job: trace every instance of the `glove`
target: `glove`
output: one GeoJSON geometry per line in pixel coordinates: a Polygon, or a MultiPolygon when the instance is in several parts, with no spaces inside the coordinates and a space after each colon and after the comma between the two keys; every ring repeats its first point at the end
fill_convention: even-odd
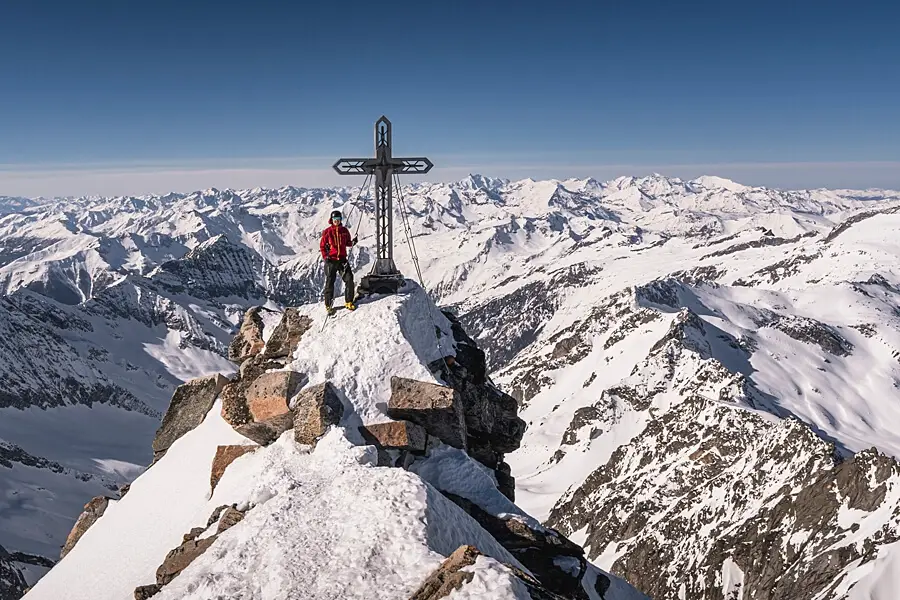
{"type": "Polygon", "coordinates": [[[352,245],[354,246],[358,244],[358,237],[355,236],[352,240],[352,245]]]}

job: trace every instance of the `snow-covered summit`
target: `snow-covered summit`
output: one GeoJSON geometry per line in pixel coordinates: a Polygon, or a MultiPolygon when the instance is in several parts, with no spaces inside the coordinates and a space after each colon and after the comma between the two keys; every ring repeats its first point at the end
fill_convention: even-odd
{"type": "Polygon", "coordinates": [[[83,525],[73,549],[28,593],[27,599],[114,600],[130,597],[169,599],[241,598],[259,600],[277,599],[398,598],[441,598],[427,592],[429,574],[451,568],[443,561],[462,546],[473,546],[483,554],[464,570],[453,598],[598,598],[626,600],[644,597],[629,586],[586,565],[579,547],[537,523],[502,494],[490,464],[465,437],[476,437],[479,418],[501,419],[502,394],[479,374],[478,350],[457,323],[437,309],[421,288],[410,283],[402,294],[363,301],[356,312],[325,320],[319,307],[302,307],[279,316],[250,312],[233,347],[240,348],[240,375],[225,385],[190,384],[176,394],[159,434],[193,417],[195,426],[175,439],[121,499],[106,501],[102,515],[83,525]],[[282,417],[272,414],[276,403],[291,417],[276,440],[263,440],[237,424],[229,407],[238,388],[253,421],[271,426],[282,417]],[[396,380],[451,399],[463,434],[462,447],[455,447],[445,407],[399,396],[396,380]],[[326,417],[308,402],[317,389],[336,394],[340,414],[326,417]],[[304,382],[294,393],[261,382],[300,376],[304,382]],[[206,414],[195,412],[198,406],[217,397],[206,414]],[[403,441],[379,432],[406,430],[403,441]],[[391,420],[402,409],[411,421],[391,420]],[[417,428],[431,439],[412,440],[417,428]],[[317,437],[300,439],[317,426],[317,437]]]}

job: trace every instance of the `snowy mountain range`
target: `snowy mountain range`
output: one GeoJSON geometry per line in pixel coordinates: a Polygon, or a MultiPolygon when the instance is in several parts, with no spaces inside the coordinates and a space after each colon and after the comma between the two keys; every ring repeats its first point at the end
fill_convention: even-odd
{"type": "MultiPolygon", "coordinates": [[[[457,183],[408,185],[402,190],[427,289],[438,304],[453,311],[484,350],[495,381],[517,399],[528,426],[520,449],[508,456],[521,509],[583,545],[595,566],[621,576],[653,599],[734,598],[894,599],[900,568],[900,420],[900,192],[833,190],[786,191],[749,187],[711,176],[688,181],[664,177],[513,182],[474,175],[457,183]]],[[[373,199],[359,190],[283,188],[124,198],[0,199],[0,546],[0,583],[22,574],[28,586],[44,573],[86,502],[134,479],[152,461],[151,441],[176,385],[204,374],[235,372],[226,350],[247,308],[258,304],[273,309],[319,301],[322,277],[316,242],[330,210],[340,207],[362,242],[352,261],[360,274],[371,261],[373,199]]],[[[408,276],[415,272],[396,223],[396,262],[408,276]]]]}

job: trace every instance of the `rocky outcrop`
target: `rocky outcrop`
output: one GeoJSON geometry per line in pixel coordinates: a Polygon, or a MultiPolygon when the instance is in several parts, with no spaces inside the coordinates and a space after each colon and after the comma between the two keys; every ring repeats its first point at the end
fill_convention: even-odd
{"type": "Polygon", "coordinates": [[[584,549],[568,539],[555,530],[538,526],[529,525],[525,520],[515,515],[494,516],[467,499],[445,492],[444,494],[471,516],[524,566],[528,569],[545,588],[554,593],[567,597],[588,600],[581,583],[588,568],[584,549]]]}
{"type": "Polygon", "coordinates": [[[405,378],[391,377],[391,397],[388,403],[387,414],[394,419],[411,421],[421,426],[431,435],[451,446],[466,450],[466,427],[462,404],[458,392],[452,388],[405,378]]]}
{"type": "Polygon", "coordinates": [[[210,483],[211,491],[214,491],[218,483],[228,466],[238,458],[254,451],[259,447],[244,445],[234,445],[222,446],[218,446],[211,466],[210,483]]]}
{"type": "MultiPolygon", "coordinates": [[[[410,600],[438,600],[448,597],[456,591],[462,589],[474,579],[475,573],[470,569],[483,554],[475,546],[467,545],[459,548],[450,555],[423,583],[410,597],[410,600]]],[[[576,600],[582,596],[571,596],[559,595],[548,589],[528,574],[513,566],[504,564],[504,566],[510,573],[525,589],[532,600],[576,600]]]]}
{"type": "Polygon", "coordinates": [[[169,552],[156,572],[156,583],[137,587],[134,594],[136,600],[149,598],[161,591],[163,587],[174,579],[195,560],[214,544],[218,536],[240,522],[244,518],[244,513],[233,506],[226,505],[218,508],[213,512],[205,527],[196,527],[186,534],[181,545],[169,552]],[[214,533],[207,537],[200,537],[215,525],[216,529],[214,533]]]}
{"type": "Polygon", "coordinates": [[[427,434],[424,428],[414,423],[407,421],[396,421],[392,422],[366,425],[359,428],[366,442],[382,449],[390,449],[405,450],[417,452],[424,452],[426,447],[427,434]]]}
{"type": "Polygon", "coordinates": [[[455,590],[462,588],[465,584],[470,582],[474,577],[473,573],[461,569],[474,565],[477,558],[481,553],[473,546],[461,546],[448,557],[437,570],[433,572],[410,598],[410,600],[439,600],[448,596],[455,590]]]}
{"type": "Polygon", "coordinates": [[[61,551],[60,558],[64,558],[75,546],[80,539],[93,524],[102,517],[108,506],[110,500],[108,497],[100,496],[94,498],[84,506],[84,510],[77,520],[68,536],[64,545],[61,551]]]}
{"type": "Polygon", "coordinates": [[[178,547],[169,552],[165,559],[156,572],[157,585],[163,586],[173,580],[177,575],[191,564],[194,560],[205,552],[216,540],[215,536],[205,538],[187,540],[178,547]]]}
{"type": "Polygon", "coordinates": [[[263,335],[264,325],[261,315],[262,307],[254,307],[246,312],[237,335],[228,348],[228,359],[239,364],[253,356],[259,354],[265,346],[263,335]]]}
{"type": "MultiPolygon", "coordinates": [[[[436,361],[429,365],[432,372],[458,394],[458,402],[461,406],[464,427],[460,428],[465,438],[464,447],[469,455],[495,471],[500,489],[510,499],[514,498],[515,481],[503,459],[504,455],[518,448],[525,430],[525,423],[517,416],[518,404],[515,398],[503,392],[492,383],[487,375],[486,355],[466,333],[461,324],[452,313],[444,311],[445,316],[451,321],[456,350],[456,355],[436,361]]],[[[442,436],[429,430],[429,433],[443,440],[442,436]]]]}
{"type": "Polygon", "coordinates": [[[338,424],[343,416],[344,408],[335,388],[328,382],[320,384],[303,390],[297,398],[293,412],[293,426],[295,434],[295,439],[298,443],[308,445],[315,445],[316,441],[327,431],[328,427],[338,424]]]}
{"type": "Polygon", "coordinates": [[[300,314],[296,308],[287,308],[283,314],[282,319],[273,331],[266,343],[264,357],[270,359],[290,357],[297,348],[302,337],[312,326],[312,320],[308,317],[300,314]]]}
{"type": "Polygon", "coordinates": [[[176,390],[152,444],[154,453],[154,462],[160,459],[177,439],[197,427],[204,419],[209,412],[219,394],[229,381],[227,377],[218,374],[192,380],[180,386],[176,390]]]}
{"type": "Polygon", "coordinates": [[[879,547],[900,540],[900,464],[871,450],[839,463],[832,447],[795,419],[773,421],[739,407],[696,396],[683,401],[649,423],[643,433],[614,452],[609,461],[557,504],[546,523],[566,533],[584,529],[591,559],[614,547],[618,557],[610,569],[652,598],[675,598],[671,590],[686,589],[688,598],[707,598],[722,589],[722,574],[733,564],[742,574],[742,582],[729,588],[736,598],[749,597],[770,600],[811,600],[839,585],[849,567],[874,560],[879,547]]]}

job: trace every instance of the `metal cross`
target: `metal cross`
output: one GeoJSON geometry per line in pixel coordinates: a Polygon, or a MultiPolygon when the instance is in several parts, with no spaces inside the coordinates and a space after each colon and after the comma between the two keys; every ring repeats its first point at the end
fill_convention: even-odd
{"type": "Polygon", "coordinates": [[[384,115],[375,122],[375,158],[341,158],[332,166],[340,175],[375,175],[375,210],[377,255],[371,273],[362,279],[359,290],[363,293],[395,293],[403,282],[403,278],[393,261],[392,206],[392,174],[424,174],[430,171],[433,165],[429,159],[423,157],[409,158],[393,158],[392,153],[391,123],[384,115]]]}

